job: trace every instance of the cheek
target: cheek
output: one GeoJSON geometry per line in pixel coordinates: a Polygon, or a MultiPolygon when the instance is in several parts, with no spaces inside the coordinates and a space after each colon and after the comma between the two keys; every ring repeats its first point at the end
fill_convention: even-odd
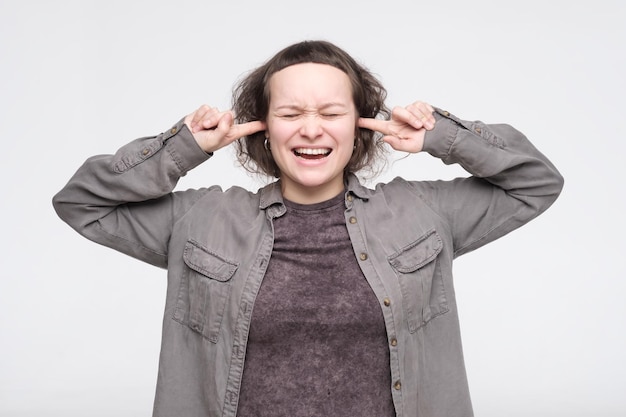
{"type": "Polygon", "coordinates": [[[272,120],[274,121],[269,121],[267,126],[269,135],[271,140],[277,141],[281,140],[285,140],[297,132],[297,128],[296,123],[290,123],[280,120],[272,120]]]}
{"type": "Polygon", "coordinates": [[[335,124],[331,124],[325,129],[330,133],[339,140],[352,141],[355,139],[356,134],[357,130],[357,126],[356,122],[348,121],[340,123],[335,124]]]}

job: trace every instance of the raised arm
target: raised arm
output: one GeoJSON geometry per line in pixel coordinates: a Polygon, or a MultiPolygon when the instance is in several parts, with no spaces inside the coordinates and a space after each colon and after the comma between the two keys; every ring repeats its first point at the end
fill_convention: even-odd
{"type": "Polygon", "coordinates": [[[180,177],[210,157],[212,152],[230,143],[239,137],[264,129],[264,124],[258,121],[234,126],[231,112],[220,112],[208,106],[203,106],[165,132],[155,136],[140,138],[124,146],[113,155],[100,155],[89,158],[78,170],[63,189],[53,197],[53,205],[58,215],[75,230],[89,239],[160,267],[166,267],[167,257],[167,246],[174,223],[205,193],[216,188],[172,193],[180,177]]]}
{"type": "Polygon", "coordinates": [[[359,121],[360,126],[377,130],[385,134],[385,139],[394,149],[409,152],[426,152],[448,164],[457,163],[472,175],[467,178],[460,178],[450,181],[413,181],[408,183],[411,191],[417,193],[448,225],[454,244],[455,256],[471,251],[513,230],[534,218],[548,208],[557,198],[563,188],[563,178],[551,162],[531,144],[523,134],[511,126],[504,124],[491,125],[476,121],[464,121],[443,110],[435,109],[424,103],[418,102],[406,107],[394,109],[392,119],[388,121],[365,119],[359,121]]]}

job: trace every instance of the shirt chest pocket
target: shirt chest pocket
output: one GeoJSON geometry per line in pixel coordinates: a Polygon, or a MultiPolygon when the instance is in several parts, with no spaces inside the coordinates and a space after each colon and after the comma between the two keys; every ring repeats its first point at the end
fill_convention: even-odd
{"type": "Polygon", "coordinates": [[[409,331],[412,333],[427,323],[433,318],[448,311],[448,307],[443,280],[439,263],[438,256],[443,247],[441,239],[435,230],[431,230],[414,242],[387,258],[397,276],[403,297],[403,305],[408,323],[409,331]]]}
{"type": "Polygon", "coordinates": [[[218,340],[220,329],[231,287],[231,280],[238,266],[236,262],[230,261],[206,249],[196,242],[191,240],[186,243],[183,258],[186,265],[182,276],[173,318],[214,343],[218,340]]]}

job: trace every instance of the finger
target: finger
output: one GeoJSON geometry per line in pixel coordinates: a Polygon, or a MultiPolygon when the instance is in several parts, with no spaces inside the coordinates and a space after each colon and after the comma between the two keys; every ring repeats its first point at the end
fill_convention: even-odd
{"type": "Polygon", "coordinates": [[[422,134],[417,136],[410,139],[405,139],[397,137],[392,135],[384,136],[383,139],[386,143],[390,145],[394,150],[403,152],[416,153],[421,152],[423,147],[423,134],[424,130],[421,130],[422,134]]]}
{"type": "Polygon", "coordinates": [[[213,114],[218,113],[218,110],[215,108],[207,105],[203,105],[195,111],[191,116],[189,126],[192,132],[195,133],[202,130],[201,124],[203,120],[213,114]]]}
{"type": "MultiPolygon", "coordinates": [[[[228,112],[223,112],[212,129],[214,135],[218,142],[222,142],[222,140],[228,136],[233,126],[233,118],[232,113],[228,112]]],[[[203,119],[203,124],[205,121],[203,119]]]]}
{"type": "Polygon", "coordinates": [[[391,133],[389,130],[389,121],[377,119],[369,118],[358,118],[358,127],[368,129],[374,131],[380,132],[386,135],[391,133]]]}
{"type": "Polygon", "coordinates": [[[434,127],[436,120],[433,114],[435,109],[429,104],[421,101],[415,103],[419,110],[423,116],[419,116],[424,122],[426,128],[430,130],[434,127]]]}
{"type": "Polygon", "coordinates": [[[251,135],[258,132],[266,130],[266,123],[259,121],[252,121],[232,126],[234,127],[231,130],[231,135],[234,136],[234,140],[242,137],[251,135]]]}
{"type": "Polygon", "coordinates": [[[428,103],[421,101],[417,101],[406,107],[414,107],[418,109],[424,113],[430,113],[434,111],[433,107],[428,103]]]}
{"type": "Polygon", "coordinates": [[[434,124],[436,120],[433,115],[434,109],[429,104],[422,102],[418,101],[407,106],[407,108],[414,116],[420,120],[424,128],[428,130],[434,129],[434,124]]]}
{"type": "Polygon", "coordinates": [[[210,109],[211,108],[207,105],[202,105],[194,112],[190,124],[192,129],[194,129],[201,120],[210,109]]]}
{"type": "Polygon", "coordinates": [[[193,129],[196,123],[197,123],[196,120],[198,113],[199,112],[201,108],[199,108],[188,114],[185,118],[185,123],[192,132],[194,130],[193,129]]]}
{"type": "Polygon", "coordinates": [[[405,123],[418,130],[424,128],[424,121],[419,117],[422,113],[415,114],[418,112],[410,111],[406,108],[400,107],[395,107],[392,111],[392,119],[400,122],[405,123]]]}
{"type": "Polygon", "coordinates": [[[196,127],[196,131],[214,129],[219,123],[226,114],[229,114],[231,119],[233,118],[230,111],[219,112],[216,108],[211,108],[205,113],[203,117],[199,122],[196,127]]]}
{"type": "Polygon", "coordinates": [[[389,136],[383,136],[383,141],[390,145],[394,150],[399,150],[401,139],[397,137],[392,135],[387,135],[389,136]]]}
{"type": "MultiPolygon", "coordinates": [[[[213,152],[227,145],[231,142],[228,136],[233,126],[233,116],[231,112],[220,112],[221,117],[204,115],[213,120],[217,120],[210,129],[203,129],[200,125],[196,128],[197,132],[192,134],[203,150],[208,153],[213,152]]],[[[205,123],[207,119],[203,119],[200,124],[205,123]]]]}
{"type": "Polygon", "coordinates": [[[389,135],[383,137],[383,140],[393,148],[394,150],[404,152],[416,152],[413,150],[412,141],[400,138],[396,136],[389,135]]]}

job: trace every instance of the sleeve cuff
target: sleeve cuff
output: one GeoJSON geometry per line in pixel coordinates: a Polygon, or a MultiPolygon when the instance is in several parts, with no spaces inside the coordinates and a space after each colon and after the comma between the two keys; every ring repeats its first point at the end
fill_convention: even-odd
{"type": "Polygon", "coordinates": [[[427,152],[433,156],[445,161],[449,154],[453,144],[456,139],[459,127],[457,118],[443,109],[435,108],[434,116],[436,120],[435,126],[433,130],[426,131],[424,142],[423,151],[427,152]]]}
{"type": "Polygon", "coordinates": [[[166,151],[169,153],[176,163],[180,170],[182,175],[204,162],[214,155],[211,153],[207,153],[201,149],[194,137],[184,122],[184,119],[182,119],[169,130],[163,133],[166,151]]]}

